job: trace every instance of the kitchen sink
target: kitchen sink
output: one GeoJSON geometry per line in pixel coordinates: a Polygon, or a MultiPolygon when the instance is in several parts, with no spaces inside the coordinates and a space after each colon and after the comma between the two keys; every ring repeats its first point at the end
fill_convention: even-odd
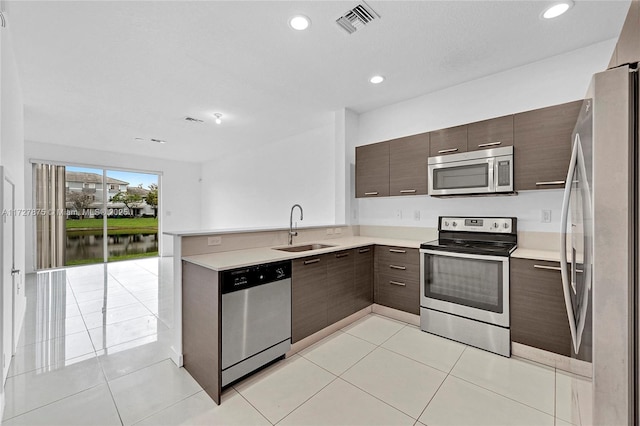
{"type": "Polygon", "coordinates": [[[292,246],[279,248],[275,248],[275,250],[290,252],[300,252],[320,249],[324,248],[335,247],[334,245],[320,244],[305,244],[307,245],[292,246]]]}

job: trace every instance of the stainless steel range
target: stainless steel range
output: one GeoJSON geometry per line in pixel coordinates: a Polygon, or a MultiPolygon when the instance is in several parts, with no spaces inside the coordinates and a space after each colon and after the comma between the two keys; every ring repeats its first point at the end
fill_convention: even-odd
{"type": "Polygon", "coordinates": [[[421,330],[458,341],[505,356],[510,356],[509,267],[509,259],[517,244],[517,219],[508,217],[497,218],[479,217],[439,217],[438,240],[421,244],[420,254],[421,308],[421,330]]]}

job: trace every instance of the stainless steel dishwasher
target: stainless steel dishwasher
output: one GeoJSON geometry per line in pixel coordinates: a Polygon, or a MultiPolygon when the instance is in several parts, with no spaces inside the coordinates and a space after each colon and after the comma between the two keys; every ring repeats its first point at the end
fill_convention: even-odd
{"type": "Polygon", "coordinates": [[[291,261],[252,266],[222,272],[222,387],[227,385],[285,354],[291,348],[291,261]]]}

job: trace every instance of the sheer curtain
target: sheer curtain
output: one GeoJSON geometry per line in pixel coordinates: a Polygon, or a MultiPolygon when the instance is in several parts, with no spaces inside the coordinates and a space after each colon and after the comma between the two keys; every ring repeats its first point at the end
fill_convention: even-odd
{"type": "Polygon", "coordinates": [[[66,229],[66,202],[65,167],[52,164],[39,164],[34,164],[34,176],[36,201],[37,269],[41,269],[61,267],[65,265],[66,229]]]}

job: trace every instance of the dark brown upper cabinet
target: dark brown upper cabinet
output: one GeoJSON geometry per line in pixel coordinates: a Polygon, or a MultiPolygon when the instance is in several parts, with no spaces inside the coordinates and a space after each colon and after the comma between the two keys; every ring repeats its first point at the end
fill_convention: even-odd
{"type": "Polygon", "coordinates": [[[436,156],[459,153],[467,151],[467,135],[468,125],[459,126],[430,132],[430,148],[429,152],[431,157],[436,156]]]}
{"type": "Polygon", "coordinates": [[[468,125],[468,139],[467,146],[469,151],[496,148],[508,146],[512,146],[514,138],[514,115],[511,115],[473,123],[468,125]]]}
{"type": "Polygon", "coordinates": [[[427,180],[428,176],[427,167],[427,162],[429,155],[429,132],[406,137],[390,141],[390,158],[389,162],[390,176],[390,182],[389,184],[391,196],[402,195],[412,195],[427,194],[427,180]]]}
{"type": "Polygon", "coordinates": [[[389,141],[374,144],[356,147],[356,197],[372,197],[389,196],[389,162],[390,146],[389,141]]]}
{"type": "Polygon", "coordinates": [[[516,191],[526,190],[560,188],[564,187],[570,159],[572,143],[571,138],[582,104],[582,100],[572,102],[517,114],[514,117],[514,182],[516,191]]]}

